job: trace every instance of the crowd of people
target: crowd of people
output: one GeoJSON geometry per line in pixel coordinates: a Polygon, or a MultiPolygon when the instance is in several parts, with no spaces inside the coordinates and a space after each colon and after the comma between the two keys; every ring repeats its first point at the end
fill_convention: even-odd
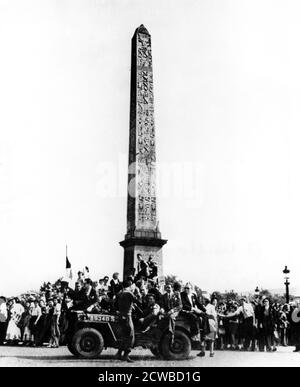
{"type": "Polygon", "coordinates": [[[49,347],[59,347],[60,327],[61,323],[60,319],[62,306],[60,301],[56,296],[47,300],[41,296],[38,298],[29,297],[26,299],[17,297],[8,300],[2,296],[0,298],[0,345],[6,344],[11,345],[21,344],[28,346],[37,346],[42,345],[47,341],[49,347]]]}
{"type": "MultiPolygon", "coordinates": [[[[255,351],[255,350],[272,352],[276,351],[278,345],[286,346],[294,344],[295,338],[294,325],[291,316],[297,304],[280,304],[276,302],[272,303],[270,299],[263,295],[255,296],[250,300],[243,296],[238,302],[232,301],[227,303],[219,302],[216,307],[218,318],[218,335],[216,343],[218,349],[242,350],[255,351]]],[[[296,332],[297,336],[300,333],[296,332]]]]}
{"type": "Polygon", "coordinates": [[[62,280],[53,285],[49,283],[43,285],[37,294],[8,299],[0,296],[0,345],[48,346],[54,348],[65,344],[65,335],[68,325],[68,311],[73,310],[84,310],[88,312],[118,313],[126,331],[116,357],[131,361],[129,354],[134,344],[134,324],[139,323],[143,333],[150,331],[160,316],[167,317],[170,333],[174,335],[176,317],[181,313],[186,315],[190,322],[192,339],[200,342],[200,351],[197,356],[205,356],[205,350],[209,350],[210,356],[214,356],[214,350],[238,350],[275,352],[278,346],[296,345],[296,351],[300,351],[299,343],[299,328],[293,329],[292,312],[297,305],[272,303],[270,299],[262,295],[256,295],[249,299],[243,297],[238,300],[230,300],[226,302],[213,295],[210,297],[196,293],[189,282],[184,286],[179,282],[165,284],[163,290],[158,284],[155,265],[146,267],[141,263],[143,258],[139,257],[140,265],[136,275],[130,275],[122,284],[118,273],[114,273],[111,279],[107,276],[94,282],[87,273],[80,271],[74,287],[70,287],[68,282],[62,280]]]}

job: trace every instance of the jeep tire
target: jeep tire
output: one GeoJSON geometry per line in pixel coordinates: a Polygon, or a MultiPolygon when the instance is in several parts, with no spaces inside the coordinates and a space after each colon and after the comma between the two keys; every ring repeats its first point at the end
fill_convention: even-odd
{"type": "Polygon", "coordinates": [[[173,343],[172,340],[172,336],[170,332],[166,333],[163,337],[161,343],[161,350],[163,358],[170,360],[181,360],[186,359],[189,357],[191,350],[191,341],[188,335],[184,332],[180,330],[175,330],[173,343]]]}
{"type": "Polygon", "coordinates": [[[101,353],[104,347],[104,341],[103,337],[100,332],[93,328],[82,328],[75,333],[72,339],[71,344],[69,349],[76,357],[92,359],[93,358],[97,358],[101,353]]]}

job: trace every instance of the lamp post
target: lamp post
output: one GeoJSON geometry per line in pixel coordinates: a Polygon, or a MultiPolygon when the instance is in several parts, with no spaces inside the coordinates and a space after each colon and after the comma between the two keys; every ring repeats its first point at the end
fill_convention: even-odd
{"type": "Polygon", "coordinates": [[[283,271],[283,272],[285,276],[285,280],[284,284],[286,288],[286,303],[289,303],[289,286],[290,284],[288,275],[290,272],[290,271],[287,267],[286,265],[283,271]]]}

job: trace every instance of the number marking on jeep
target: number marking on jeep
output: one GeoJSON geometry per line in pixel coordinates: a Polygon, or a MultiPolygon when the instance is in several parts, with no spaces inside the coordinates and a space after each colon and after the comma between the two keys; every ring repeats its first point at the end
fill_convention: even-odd
{"type": "Polygon", "coordinates": [[[116,317],[111,315],[104,315],[96,314],[86,315],[86,320],[96,322],[116,322],[116,317]]]}

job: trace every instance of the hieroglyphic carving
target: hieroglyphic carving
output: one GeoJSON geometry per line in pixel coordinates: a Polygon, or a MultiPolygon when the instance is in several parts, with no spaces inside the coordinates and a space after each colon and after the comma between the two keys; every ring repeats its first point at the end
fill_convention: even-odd
{"type": "Polygon", "coordinates": [[[150,35],[139,33],[137,35],[137,128],[137,137],[138,183],[138,209],[137,220],[141,228],[150,228],[154,229],[156,225],[156,203],[155,180],[155,163],[156,159],[155,150],[155,137],[153,97],[153,79],[152,64],[151,41],[150,35]]]}

